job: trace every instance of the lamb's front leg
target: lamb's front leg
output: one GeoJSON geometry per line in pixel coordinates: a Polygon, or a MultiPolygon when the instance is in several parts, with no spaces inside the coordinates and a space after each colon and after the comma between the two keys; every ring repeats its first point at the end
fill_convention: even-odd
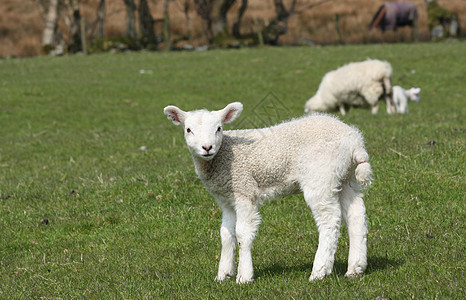
{"type": "Polygon", "coordinates": [[[253,273],[252,250],[253,242],[257,233],[259,225],[261,220],[257,206],[251,203],[249,199],[244,199],[244,201],[237,201],[236,210],[237,221],[236,222],[236,234],[239,246],[239,255],[238,272],[236,280],[237,283],[247,283],[253,281],[253,273]]]}
{"type": "Polygon", "coordinates": [[[218,274],[215,280],[221,281],[233,277],[235,274],[235,260],[236,238],[235,230],[236,222],[236,213],[234,209],[230,207],[226,206],[222,208],[222,223],[220,231],[222,246],[221,255],[219,265],[218,274]]]}

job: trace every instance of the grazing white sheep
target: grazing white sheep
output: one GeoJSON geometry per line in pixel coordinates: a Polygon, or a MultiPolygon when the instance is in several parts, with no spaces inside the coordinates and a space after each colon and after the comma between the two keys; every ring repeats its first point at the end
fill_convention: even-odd
{"type": "MultiPolygon", "coordinates": [[[[408,107],[408,100],[416,102],[420,102],[420,96],[419,96],[421,89],[419,88],[412,88],[408,90],[404,90],[401,86],[393,86],[392,93],[392,102],[395,108],[395,112],[398,113],[405,114],[409,112],[408,107]]],[[[391,114],[393,113],[387,105],[387,113],[391,114]]]]}
{"type": "Polygon", "coordinates": [[[373,60],[368,60],[361,62],[356,62],[350,63],[326,74],[323,78],[315,95],[306,102],[305,107],[305,113],[317,112],[327,112],[340,111],[343,116],[352,107],[372,108],[372,113],[377,114],[379,107],[378,102],[383,96],[389,107],[393,108],[390,102],[391,89],[392,69],[391,65],[387,61],[373,60]]]}
{"type": "Polygon", "coordinates": [[[199,110],[186,112],[175,106],[166,106],[164,112],[175,125],[183,125],[186,143],[193,159],[196,172],[207,189],[215,198],[222,211],[222,222],[220,231],[222,247],[218,271],[216,279],[220,281],[235,276],[235,247],[239,244],[239,257],[238,270],[236,279],[237,283],[244,283],[253,281],[253,267],[251,249],[261,221],[258,208],[266,199],[302,192],[307,203],[311,208],[319,233],[319,243],[309,281],[320,279],[331,273],[340,232],[340,225],[342,215],[348,228],[350,247],[346,276],[354,276],[363,273],[367,264],[367,229],[365,207],[362,197],[361,188],[370,185],[372,172],[362,136],[358,130],[345,124],[337,119],[326,115],[315,115],[289,121],[269,128],[223,131],[223,124],[234,120],[241,114],[243,107],[241,103],[235,102],[218,111],[199,110]]]}

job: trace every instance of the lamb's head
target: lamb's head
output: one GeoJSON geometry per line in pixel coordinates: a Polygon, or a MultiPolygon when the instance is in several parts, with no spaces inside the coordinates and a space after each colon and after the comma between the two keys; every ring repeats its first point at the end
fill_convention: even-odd
{"type": "Polygon", "coordinates": [[[406,94],[409,100],[416,102],[420,102],[420,94],[419,96],[421,89],[419,88],[411,88],[408,90],[406,90],[406,94]]]}
{"type": "Polygon", "coordinates": [[[186,112],[175,106],[169,106],[165,107],[164,112],[167,116],[175,125],[182,125],[184,129],[184,135],[188,148],[192,155],[200,158],[204,160],[210,160],[214,158],[221,146],[223,135],[223,124],[232,122],[241,114],[243,107],[242,103],[235,102],[227,105],[224,109],[217,111],[198,110],[186,112]]]}

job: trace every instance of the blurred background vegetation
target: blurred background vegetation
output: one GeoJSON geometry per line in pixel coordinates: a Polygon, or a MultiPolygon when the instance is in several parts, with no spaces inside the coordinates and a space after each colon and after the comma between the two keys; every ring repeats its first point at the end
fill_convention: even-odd
{"type": "MultiPolygon", "coordinates": [[[[181,50],[204,49],[211,47],[222,47],[235,48],[245,46],[268,44],[275,45],[304,45],[355,44],[389,42],[411,42],[411,27],[402,27],[395,31],[368,30],[373,15],[385,0],[368,1],[364,0],[21,0],[0,0],[0,57],[22,57],[43,54],[59,55],[68,53],[137,50],[143,49],[154,50],[181,50]]],[[[440,6],[456,14],[459,20],[460,30],[459,38],[466,36],[466,0],[436,0],[440,6]]],[[[431,40],[426,0],[411,0],[418,9],[418,31],[419,41],[431,40]]]]}

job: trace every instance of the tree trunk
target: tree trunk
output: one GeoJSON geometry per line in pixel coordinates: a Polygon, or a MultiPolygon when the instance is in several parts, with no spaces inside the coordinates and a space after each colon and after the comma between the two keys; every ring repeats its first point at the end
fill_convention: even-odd
{"type": "Polygon", "coordinates": [[[100,0],[100,1],[97,12],[98,30],[98,38],[103,38],[104,36],[104,26],[106,13],[106,9],[105,0],[100,0]]]}
{"type": "Polygon", "coordinates": [[[171,47],[170,34],[170,21],[168,9],[169,0],[165,0],[164,7],[163,29],[163,38],[165,45],[165,50],[169,51],[171,47]]]}
{"type": "Polygon", "coordinates": [[[130,38],[134,40],[138,39],[137,38],[137,35],[135,21],[135,11],[136,7],[134,1],[135,0],[123,0],[126,7],[127,21],[126,35],[130,38]]]}
{"type": "Polygon", "coordinates": [[[141,34],[141,38],[142,44],[146,47],[153,49],[158,45],[155,38],[154,25],[154,20],[150,12],[148,5],[147,0],[140,0],[139,7],[139,21],[141,34]]]}
{"type": "Polygon", "coordinates": [[[240,31],[241,21],[244,14],[246,10],[248,4],[248,0],[242,0],[242,3],[238,13],[237,21],[236,22],[233,26],[233,35],[236,37],[240,37],[241,35],[240,31]]]}
{"type": "Polygon", "coordinates": [[[54,48],[56,29],[57,29],[58,15],[58,0],[50,0],[50,1],[46,17],[45,18],[45,27],[43,32],[42,43],[42,53],[47,54],[54,48]]]}
{"type": "Polygon", "coordinates": [[[226,26],[227,22],[226,17],[227,13],[232,6],[236,0],[194,0],[198,14],[203,18],[206,24],[206,36],[210,43],[216,36],[227,32],[226,26]]]}
{"type": "Polygon", "coordinates": [[[82,33],[81,36],[81,41],[82,49],[83,53],[87,55],[88,53],[87,43],[86,28],[86,22],[84,17],[83,16],[80,20],[80,32],[82,33]]]}
{"type": "Polygon", "coordinates": [[[211,38],[210,26],[211,22],[210,15],[212,0],[194,0],[194,5],[195,3],[196,10],[200,17],[204,20],[203,24],[204,29],[204,33],[206,37],[207,40],[210,41],[212,37],[211,38]]]}
{"type": "Polygon", "coordinates": [[[211,14],[210,12],[211,20],[211,28],[212,36],[214,37],[225,32],[226,30],[226,26],[227,22],[226,15],[228,11],[232,6],[236,0],[213,0],[211,14]]]}
{"type": "Polygon", "coordinates": [[[185,0],[183,6],[183,8],[186,20],[185,27],[185,36],[187,40],[189,40],[191,39],[190,26],[190,21],[189,12],[191,7],[190,0],[185,0]]]}
{"type": "Polygon", "coordinates": [[[70,50],[72,53],[76,53],[82,50],[81,35],[86,33],[82,33],[80,29],[81,25],[80,4],[79,0],[70,0],[70,4],[72,13],[72,20],[70,30],[71,41],[70,50]]]}
{"type": "Polygon", "coordinates": [[[283,3],[283,0],[274,0],[274,3],[277,16],[263,31],[264,42],[267,44],[277,45],[279,36],[285,34],[287,31],[287,23],[290,16],[294,13],[295,6],[297,0],[293,0],[289,11],[287,11],[283,3]]]}

